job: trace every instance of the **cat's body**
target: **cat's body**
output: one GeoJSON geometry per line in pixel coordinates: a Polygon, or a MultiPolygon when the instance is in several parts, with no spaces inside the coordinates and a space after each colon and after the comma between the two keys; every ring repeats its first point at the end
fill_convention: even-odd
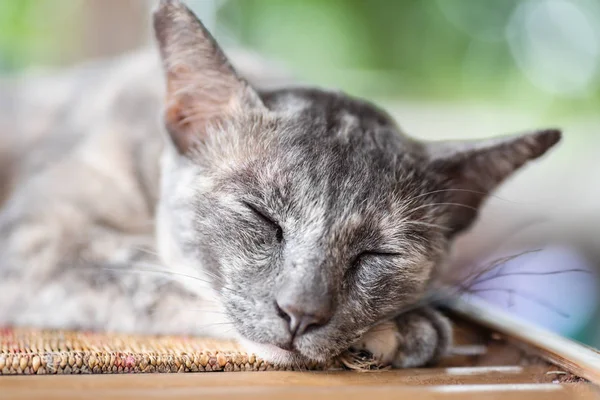
{"type": "Polygon", "coordinates": [[[28,101],[10,101],[9,113],[0,116],[2,163],[11,164],[3,178],[6,198],[0,213],[0,324],[163,333],[206,334],[244,339],[261,354],[281,362],[329,359],[350,347],[370,351],[385,362],[400,366],[421,365],[437,358],[449,344],[449,329],[443,317],[428,308],[397,315],[415,307],[443,263],[454,235],[469,226],[486,194],[523,163],[542,154],[560,138],[556,130],[480,144],[426,144],[404,136],[388,115],[370,104],[338,93],[302,88],[260,91],[261,79],[233,60],[240,76],[249,76],[249,85],[238,78],[210,36],[178,1],[163,1],[154,21],[167,79],[166,86],[157,56],[149,51],[109,63],[88,65],[61,77],[44,78],[8,93],[28,101]],[[165,131],[159,121],[166,95],[165,131]],[[50,91],[57,96],[35,98],[50,91]]]}
{"type": "Polygon", "coordinates": [[[149,290],[155,290],[154,282],[162,277],[154,275],[122,275],[117,272],[93,270],[95,260],[102,259],[108,265],[123,265],[136,258],[155,263],[151,254],[143,254],[145,250],[153,252],[154,211],[159,189],[159,160],[163,142],[158,122],[162,84],[158,58],[150,52],[109,62],[99,62],[63,74],[34,78],[25,84],[15,86],[11,94],[12,112],[4,115],[8,129],[2,137],[11,162],[10,176],[5,176],[7,193],[2,212],[3,239],[3,254],[19,252],[20,267],[6,261],[2,264],[4,276],[8,267],[19,268],[2,280],[2,317],[12,317],[8,322],[59,327],[86,326],[97,329],[112,329],[142,326],[152,330],[140,317],[146,314],[143,309],[127,312],[128,308],[119,303],[116,293],[108,296],[104,289],[115,290],[108,285],[92,285],[96,279],[130,280],[135,285],[147,285],[149,290]],[[66,308],[70,301],[82,302],[82,298],[89,299],[90,306],[79,307],[81,315],[50,311],[62,303],[66,308]],[[74,246],[81,240],[94,243],[97,253],[84,255],[65,247],[74,246]],[[19,292],[40,295],[40,300],[23,301],[19,292]],[[73,272],[68,264],[86,264],[90,270],[73,272]],[[68,293],[63,283],[69,279],[75,280],[68,293]],[[80,279],[63,276],[71,273],[85,274],[80,279]],[[86,257],[79,260],[64,260],[68,256],[86,257]],[[49,323],[47,315],[55,315],[55,320],[49,323]],[[58,300],[48,302],[42,298],[58,300]]]}

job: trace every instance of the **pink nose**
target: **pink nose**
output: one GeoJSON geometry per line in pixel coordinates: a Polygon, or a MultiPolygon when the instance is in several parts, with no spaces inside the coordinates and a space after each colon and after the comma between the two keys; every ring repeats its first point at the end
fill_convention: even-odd
{"type": "Polygon", "coordinates": [[[276,306],[281,317],[288,322],[288,328],[293,340],[296,337],[298,337],[314,329],[324,325],[331,319],[331,308],[327,304],[312,310],[303,309],[301,306],[277,302],[276,306]]]}

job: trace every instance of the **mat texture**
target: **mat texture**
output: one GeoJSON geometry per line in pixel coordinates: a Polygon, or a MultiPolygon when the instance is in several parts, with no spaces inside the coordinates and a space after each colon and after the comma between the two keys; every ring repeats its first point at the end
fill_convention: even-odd
{"type": "Polygon", "coordinates": [[[324,369],[335,368],[334,365],[325,366],[316,364],[287,367],[270,364],[252,354],[245,353],[236,343],[202,338],[170,337],[154,337],[134,335],[89,333],[85,332],[53,331],[26,329],[0,329],[0,375],[61,374],[178,372],[239,371],[311,369],[324,369]]]}

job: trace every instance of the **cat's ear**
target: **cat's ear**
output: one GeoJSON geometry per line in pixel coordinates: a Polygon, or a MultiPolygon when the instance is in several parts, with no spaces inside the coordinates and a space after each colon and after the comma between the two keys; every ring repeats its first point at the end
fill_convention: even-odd
{"type": "Polygon", "coordinates": [[[243,80],[239,78],[215,40],[193,13],[180,0],[162,0],[154,14],[154,30],[158,43],[166,76],[167,90],[166,97],[165,124],[174,144],[181,153],[186,153],[194,143],[203,141],[210,127],[229,118],[235,113],[263,106],[256,92],[243,80]]]}
{"type": "Polygon", "coordinates": [[[553,129],[548,129],[521,135],[475,141],[443,142],[433,142],[426,145],[430,161],[430,169],[443,178],[446,191],[439,191],[443,196],[442,202],[448,205],[448,222],[452,235],[457,233],[469,227],[473,222],[482,203],[494,189],[514,172],[528,162],[541,156],[561,139],[561,131],[553,129]]]}

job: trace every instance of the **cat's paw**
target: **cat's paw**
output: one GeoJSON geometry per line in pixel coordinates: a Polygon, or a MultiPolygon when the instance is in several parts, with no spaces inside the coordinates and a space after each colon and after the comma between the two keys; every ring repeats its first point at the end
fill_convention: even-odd
{"type": "Polygon", "coordinates": [[[391,366],[398,368],[406,368],[419,367],[433,364],[438,361],[440,357],[446,353],[452,341],[452,330],[449,320],[437,311],[427,308],[423,308],[403,315],[374,327],[360,340],[352,346],[351,351],[356,352],[366,352],[372,355],[375,361],[380,365],[391,366]]]}

